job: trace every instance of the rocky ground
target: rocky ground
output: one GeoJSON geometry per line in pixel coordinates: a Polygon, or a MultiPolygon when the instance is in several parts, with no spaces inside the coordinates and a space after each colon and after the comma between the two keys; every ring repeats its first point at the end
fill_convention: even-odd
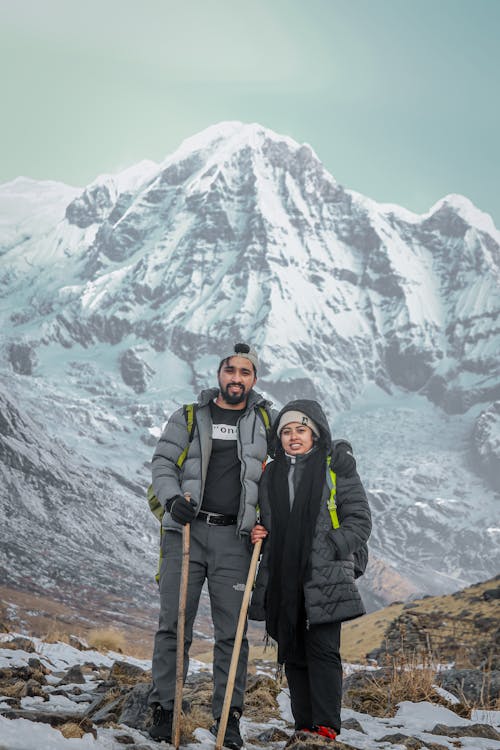
{"type": "MultiPolygon", "coordinates": [[[[147,737],[148,712],[147,699],[150,687],[150,662],[111,652],[103,653],[90,649],[79,639],[73,638],[71,643],[50,643],[12,633],[0,635],[0,750],[70,750],[129,747],[138,750],[151,750],[160,746],[147,737]]],[[[500,712],[492,708],[498,705],[500,682],[498,671],[490,673],[489,683],[476,679],[479,670],[464,672],[448,669],[437,675],[429,695],[420,700],[413,689],[414,700],[391,700],[391,690],[395,690],[394,673],[386,668],[377,670],[346,665],[342,734],[334,746],[339,750],[366,750],[374,748],[397,750],[451,750],[456,747],[471,750],[500,750],[500,712]],[[485,705],[488,710],[471,710],[471,706],[485,705]]],[[[242,730],[248,750],[267,748],[282,750],[292,733],[291,713],[286,685],[279,685],[272,675],[273,664],[261,661],[251,665],[242,730]]],[[[183,747],[192,750],[207,750],[215,745],[209,730],[212,721],[210,709],[211,681],[210,666],[193,660],[184,693],[183,747]]],[[[322,745],[315,739],[293,745],[294,750],[314,750],[322,745]]]]}

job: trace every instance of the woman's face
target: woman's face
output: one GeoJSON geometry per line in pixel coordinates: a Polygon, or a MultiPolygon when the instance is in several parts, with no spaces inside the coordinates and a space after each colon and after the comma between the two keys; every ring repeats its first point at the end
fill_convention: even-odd
{"type": "Polygon", "coordinates": [[[280,438],[282,446],[285,452],[290,455],[299,455],[307,453],[313,446],[313,434],[311,428],[297,422],[293,422],[285,425],[280,434],[280,438]]]}

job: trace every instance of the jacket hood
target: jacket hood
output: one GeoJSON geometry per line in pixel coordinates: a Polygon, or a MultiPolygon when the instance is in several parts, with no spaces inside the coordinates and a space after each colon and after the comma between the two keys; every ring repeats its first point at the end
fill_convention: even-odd
{"type": "Polygon", "coordinates": [[[322,408],[316,400],[298,399],[289,402],[282,408],[274,422],[270,437],[270,447],[273,453],[279,453],[281,448],[281,443],[277,434],[277,429],[282,415],[288,411],[301,411],[313,420],[318,427],[320,434],[318,444],[324,446],[329,449],[332,441],[330,429],[326,416],[322,408]]]}

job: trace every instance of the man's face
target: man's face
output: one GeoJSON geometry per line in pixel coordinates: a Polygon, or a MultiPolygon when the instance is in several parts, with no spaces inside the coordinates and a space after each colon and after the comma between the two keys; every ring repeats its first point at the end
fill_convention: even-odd
{"type": "Polygon", "coordinates": [[[256,382],[253,365],[249,360],[242,356],[232,356],[222,366],[219,372],[218,377],[221,398],[227,405],[235,405],[245,403],[251,390],[256,382]]]}

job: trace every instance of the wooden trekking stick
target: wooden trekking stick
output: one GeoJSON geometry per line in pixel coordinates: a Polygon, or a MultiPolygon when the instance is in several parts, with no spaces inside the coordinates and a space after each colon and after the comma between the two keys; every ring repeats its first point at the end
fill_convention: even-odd
{"type": "Polygon", "coordinates": [[[263,540],[259,539],[254,545],[251,561],[241,606],[230,665],[223,704],[215,746],[215,750],[222,750],[229,714],[233,693],[236,674],[250,597],[254,582],[258,560],[263,540]]]}
{"type": "MultiPolygon", "coordinates": [[[[184,658],[185,622],[189,565],[190,543],[190,524],[186,523],[183,527],[182,536],[182,560],[179,596],[177,631],[176,658],[176,679],[173,718],[172,733],[173,744],[176,750],[179,750],[180,742],[180,730],[182,705],[184,658]]],[[[185,500],[189,502],[191,497],[189,493],[184,493],[185,500]]]]}

